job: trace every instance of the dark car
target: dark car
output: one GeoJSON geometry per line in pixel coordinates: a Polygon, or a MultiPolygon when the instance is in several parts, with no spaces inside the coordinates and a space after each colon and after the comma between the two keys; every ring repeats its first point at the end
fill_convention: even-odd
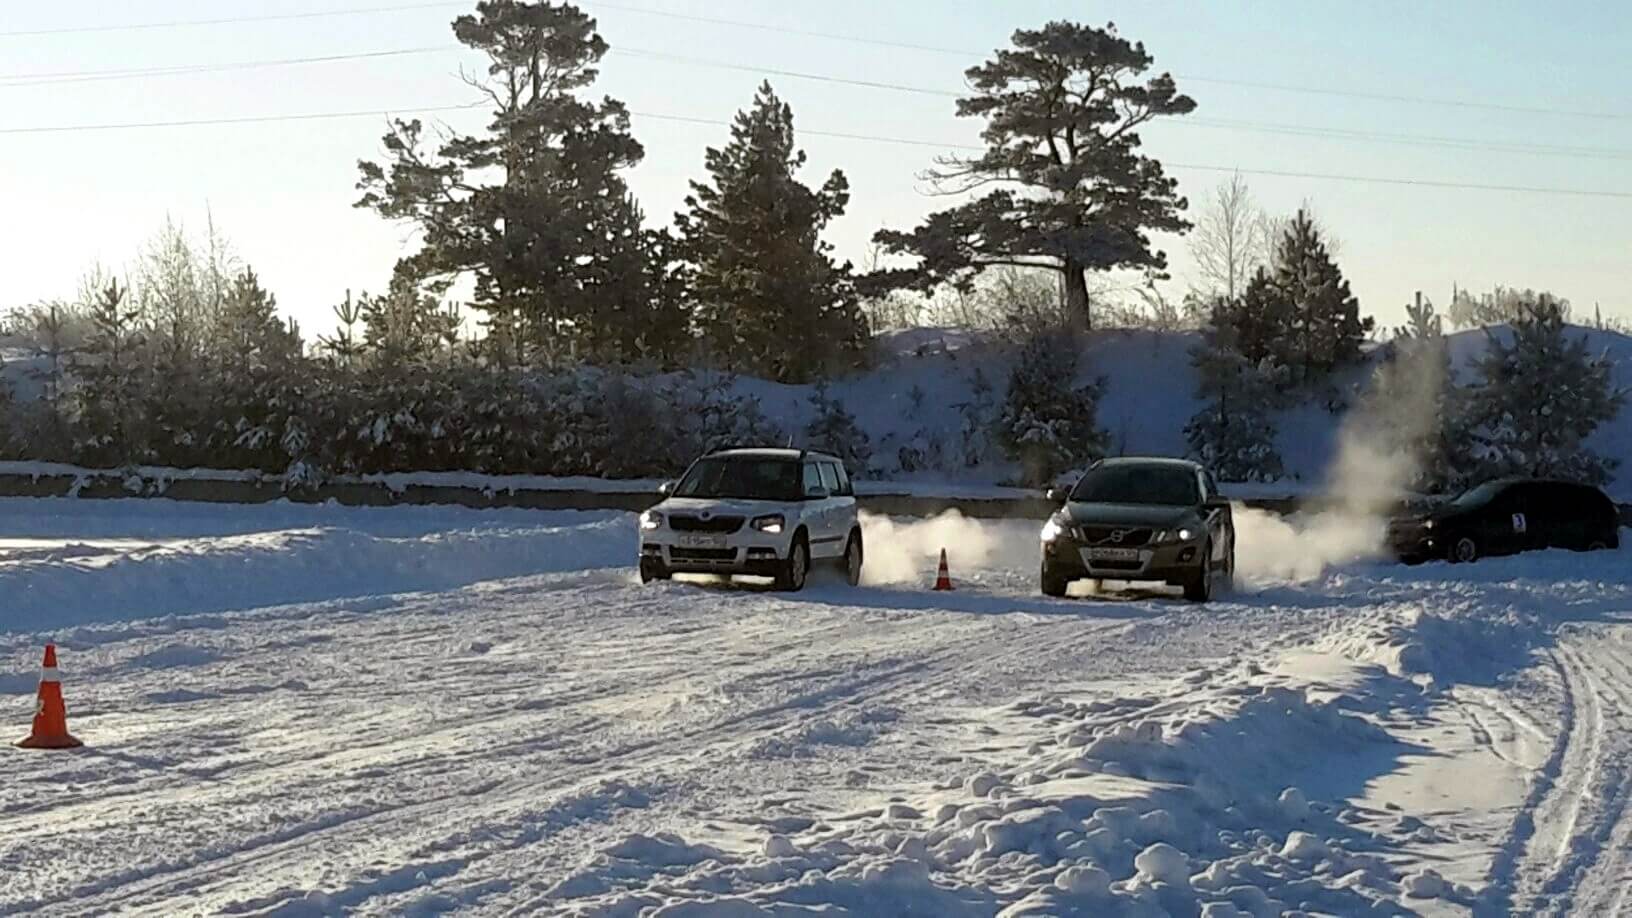
{"type": "Polygon", "coordinates": [[[1196,463],[1172,459],[1117,458],[1094,463],[1070,491],[1050,490],[1050,497],[1064,504],[1042,528],[1041,590],[1049,596],[1063,596],[1073,580],[1159,581],[1183,587],[1187,599],[1203,602],[1234,583],[1235,535],[1230,504],[1221,496],[1211,473],[1196,463]]]}
{"type": "Polygon", "coordinates": [[[1619,509],[1599,488],[1563,481],[1528,479],[1503,479],[1487,482],[1425,512],[1389,521],[1388,536],[1390,547],[1401,560],[1413,564],[1436,558],[1466,563],[1482,557],[1551,548],[1561,548],[1584,551],[1619,547],[1619,509]]]}

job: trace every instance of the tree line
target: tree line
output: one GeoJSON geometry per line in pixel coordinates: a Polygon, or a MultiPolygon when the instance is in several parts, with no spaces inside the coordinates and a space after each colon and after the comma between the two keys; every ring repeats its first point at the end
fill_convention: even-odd
{"type": "MultiPolygon", "coordinates": [[[[453,35],[485,64],[464,80],[485,96],[488,120],[479,131],[430,130],[417,119],[390,122],[380,159],[359,161],[357,206],[413,228],[418,247],[398,262],[382,294],[347,293],[335,308],[336,331],[308,343],[212,226],[200,243],[170,226],[139,256],[132,279],[93,273],[75,299],[33,307],[11,317],[46,362],[39,404],[9,406],[0,453],[102,464],[139,462],[253,468],[302,476],[423,467],[613,475],[663,473],[707,443],[791,435],[865,461],[873,448],[840,401],[818,386],[810,429],[783,432],[728,382],[738,372],[785,383],[819,382],[866,364],[871,325],[938,315],[1007,334],[1018,350],[1006,388],[977,378],[958,445],[925,439],[890,446],[904,471],[956,456],[966,465],[1000,452],[1036,484],[1112,449],[1095,416],[1106,382],[1082,364],[1082,334],[1129,318],[1166,329],[1197,328],[1198,411],[1185,430],[1191,451],[1231,479],[1279,475],[1275,410],[1311,398],[1337,412],[1364,398],[1335,384],[1376,331],[1344,279],[1330,235],[1307,207],[1280,221],[1259,213],[1238,178],[1222,187],[1192,228],[1178,184],[1141,147],[1140,128],[1196,108],[1142,45],[1106,28],[1059,21],[1013,33],[1011,45],[971,69],[955,115],[983,121],[983,153],[938,159],[924,177],[958,201],[909,229],[881,228],[865,268],[837,260],[823,233],[850,203],[843,171],[807,185],[790,106],[762,83],[666,227],[649,221],[626,178],[645,156],[621,101],[590,95],[609,47],[593,18],[569,3],[485,0],[452,22],[453,35]],[[1168,265],[1150,234],[1188,232],[1201,282],[1178,304],[1161,292],[1168,265]],[[1140,278],[1122,297],[1106,293],[1111,273],[1140,278]],[[650,461],[628,453],[646,430],[658,444],[650,461]],[[460,281],[471,291],[463,305],[449,301],[460,281]]],[[[1620,402],[1601,366],[1566,342],[1567,305],[1545,294],[1498,290],[1487,297],[1455,292],[1450,316],[1463,322],[1510,321],[1523,333],[1493,341],[1492,362],[1466,393],[1448,373],[1436,442],[1587,477],[1608,475],[1609,464],[1545,458],[1570,452],[1620,402]],[[1574,417],[1567,430],[1532,431],[1494,392],[1528,384],[1544,366],[1565,400],[1546,417],[1574,417]]],[[[1434,351],[1438,317],[1416,317],[1388,348],[1387,366],[1434,351]]]]}

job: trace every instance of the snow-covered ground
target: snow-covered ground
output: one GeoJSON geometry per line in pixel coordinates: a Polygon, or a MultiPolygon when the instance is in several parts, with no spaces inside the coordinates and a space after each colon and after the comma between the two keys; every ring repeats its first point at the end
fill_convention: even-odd
{"type": "Polygon", "coordinates": [[[987,915],[1612,914],[1624,908],[1632,870],[1632,577],[1629,553],[1550,553],[1453,568],[1312,557],[1297,539],[1300,527],[1241,510],[1243,589],[1205,609],[1158,590],[1120,588],[1058,602],[1035,591],[1035,523],[869,519],[868,584],[817,583],[798,596],[696,581],[641,587],[631,575],[632,519],[624,514],[12,499],[0,505],[0,721],[25,733],[43,640],[59,642],[71,726],[86,748],[54,753],[0,749],[0,913],[147,914],[987,915]],[[940,546],[950,549],[955,593],[926,592],[940,546]]]}

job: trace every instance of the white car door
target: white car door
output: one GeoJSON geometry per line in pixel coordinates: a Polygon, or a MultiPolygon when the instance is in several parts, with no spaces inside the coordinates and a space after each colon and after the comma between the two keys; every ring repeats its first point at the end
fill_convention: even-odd
{"type": "Polygon", "coordinates": [[[845,525],[843,510],[845,499],[841,494],[842,490],[838,466],[833,462],[823,461],[819,463],[824,487],[828,495],[824,503],[824,549],[820,555],[824,557],[838,557],[843,554],[845,537],[848,531],[845,525]]]}
{"type": "Polygon", "coordinates": [[[803,493],[805,497],[801,509],[801,519],[807,530],[811,557],[816,559],[830,556],[829,521],[831,498],[827,493],[819,463],[807,460],[803,465],[803,493]]]}

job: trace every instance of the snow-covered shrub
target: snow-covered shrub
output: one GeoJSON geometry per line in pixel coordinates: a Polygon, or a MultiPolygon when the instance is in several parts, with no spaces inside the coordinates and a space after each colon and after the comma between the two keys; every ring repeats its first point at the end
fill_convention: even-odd
{"type": "Polygon", "coordinates": [[[1042,332],[1030,337],[1021,349],[1011,374],[1005,401],[999,415],[994,438],[1007,455],[1021,465],[1025,483],[1036,486],[1049,482],[1061,471],[1081,465],[1104,454],[1107,435],[1097,425],[1097,403],[1104,381],[1078,384],[1079,355],[1074,338],[1058,332],[1042,332]]]}
{"type": "Polygon", "coordinates": [[[1271,481],[1283,475],[1282,461],[1275,444],[1276,428],[1270,413],[1278,386],[1284,374],[1266,360],[1255,364],[1237,349],[1234,329],[1229,323],[1216,321],[1190,355],[1198,378],[1197,396],[1204,404],[1184,427],[1189,456],[1212,470],[1216,477],[1226,481],[1271,481]]]}
{"type": "Polygon", "coordinates": [[[827,452],[842,459],[852,475],[866,475],[872,454],[871,438],[858,425],[854,416],[847,411],[840,399],[830,396],[827,384],[822,382],[817,384],[809,400],[814,410],[814,416],[804,430],[806,445],[810,448],[827,452]]]}

